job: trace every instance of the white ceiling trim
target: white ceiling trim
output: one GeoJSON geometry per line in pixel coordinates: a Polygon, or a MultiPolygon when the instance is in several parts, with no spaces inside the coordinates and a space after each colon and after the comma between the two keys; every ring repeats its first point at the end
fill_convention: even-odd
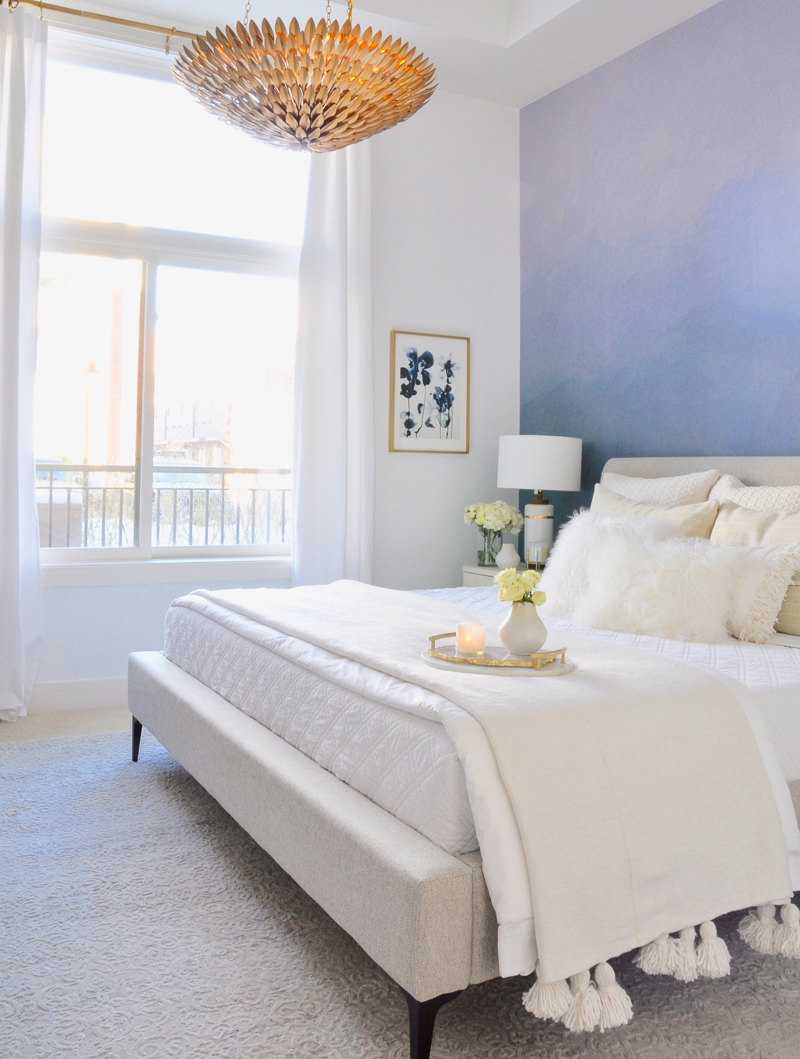
{"type": "MultiPolygon", "coordinates": [[[[354,21],[409,42],[432,60],[437,69],[438,84],[443,90],[519,108],[546,95],[714,5],[720,0],[362,0],[354,9],[354,21]]],[[[91,6],[92,10],[199,32],[242,19],[244,0],[104,0],[91,6]]],[[[252,0],[252,16],[258,20],[297,17],[299,22],[325,17],[324,0],[252,0]]],[[[114,38],[163,48],[164,42],[133,33],[113,30],[114,38]]],[[[332,3],[333,16],[341,20],[346,14],[346,4],[332,3]]],[[[72,23],[85,32],[90,23],[63,19],[60,24],[72,23]]],[[[95,23],[91,32],[111,33],[110,26],[99,30],[95,23]]],[[[178,51],[181,43],[174,41],[171,49],[178,51]]]]}

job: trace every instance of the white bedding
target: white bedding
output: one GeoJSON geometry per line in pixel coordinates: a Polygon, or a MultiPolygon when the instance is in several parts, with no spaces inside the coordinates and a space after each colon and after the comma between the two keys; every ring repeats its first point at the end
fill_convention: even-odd
{"type": "MultiPolygon", "coordinates": [[[[214,620],[213,607],[206,616],[184,607],[171,607],[167,617],[165,656],[350,785],[449,852],[462,855],[478,848],[463,769],[450,737],[435,717],[416,715],[353,692],[349,687],[320,679],[301,662],[291,663],[270,649],[273,637],[285,638],[244,616],[234,615],[235,630],[214,620]]],[[[800,784],[800,649],[737,642],[710,645],[664,640],[602,630],[579,630],[586,634],[651,650],[723,672],[748,686],[761,710],[786,779],[800,784]]],[[[424,591],[419,594],[487,612],[503,613],[508,605],[497,601],[495,588],[456,588],[424,591]]],[[[574,631],[576,627],[565,621],[548,620],[554,630],[574,631]]],[[[313,645],[305,645],[305,660],[325,653],[313,645]]],[[[359,663],[338,661],[358,672],[359,663]]]]}
{"type": "Polygon", "coordinates": [[[166,657],[322,766],[448,852],[461,855],[479,848],[467,795],[464,771],[451,739],[437,719],[397,709],[350,689],[363,679],[360,664],[333,658],[315,645],[297,643],[294,662],[276,652],[276,645],[288,638],[244,616],[225,612],[226,625],[219,622],[220,610],[212,605],[202,614],[182,606],[172,606],[167,614],[164,652],[166,657]],[[320,678],[313,670],[321,660],[340,673],[347,668],[351,675],[344,685],[320,678]]]}
{"type": "MultiPolygon", "coordinates": [[[[790,782],[800,781],[800,649],[771,644],[759,645],[733,640],[723,644],[690,643],[604,630],[582,628],[563,620],[545,619],[547,626],[555,631],[574,632],[652,651],[721,672],[745,684],[752,693],[765,721],[786,779],[790,782]]],[[[460,588],[423,591],[424,595],[491,613],[504,613],[509,604],[498,602],[496,588],[460,588]]]]}
{"type": "MultiPolygon", "coordinates": [[[[284,602],[276,597],[271,605],[271,617],[264,609],[260,610],[275,593],[264,593],[264,598],[256,607],[255,598],[263,594],[257,591],[245,593],[219,593],[212,596],[207,593],[198,593],[179,601],[176,609],[189,608],[214,623],[218,623],[254,642],[259,642],[259,637],[270,637],[269,649],[297,667],[307,666],[326,681],[345,688],[367,700],[382,702],[388,706],[396,705],[401,709],[420,718],[431,720],[436,717],[443,718],[458,745],[461,758],[465,761],[478,752],[477,748],[466,746],[470,737],[465,728],[452,725],[453,702],[443,698],[434,690],[441,682],[426,674],[421,681],[422,673],[411,683],[410,678],[396,679],[392,674],[397,667],[399,676],[402,667],[399,662],[388,669],[383,664],[376,666],[369,661],[372,657],[368,649],[355,649],[358,640],[350,640],[351,647],[333,654],[319,647],[314,648],[304,639],[294,638],[308,635],[308,639],[316,639],[318,644],[331,644],[340,642],[334,633],[343,616],[335,607],[327,617],[323,618],[321,613],[315,609],[319,604],[312,604],[310,610],[306,606],[305,621],[316,621],[316,636],[297,630],[302,627],[288,618],[284,602]],[[241,616],[255,618],[251,625],[241,625],[241,616]],[[345,653],[356,659],[363,653],[362,664],[344,658],[345,653]],[[285,634],[275,632],[274,626],[285,628],[285,634]],[[429,684],[426,691],[419,683],[429,684]]],[[[501,922],[499,938],[501,953],[501,971],[503,963],[507,963],[507,967],[502,973],[525,973],[533,967],[530,958],[535,958],[535,950],[520,939],[520,944],[515,946],[512,938],[504,934],[502,924],[505,919],[509,927],[524,926],[524,915],[520,896],[523,888],[519,884],[523,875],[527,878],[527,870],[523,866],[521,872],[510,870],[507,856],[505,867],[495,877],[495,886],[487,874],[494,904],[501,922]],[[517,907],[515,914],[504,915],[504,907],[512,898],[517,907]],[[502,958],[504,949],[513,956],[513,968],[502,958]],[[512,885],[510,880],[518,877],[514,895],[510,892],[512,885]]],[[[476,821],[484,820],[481,826],[481,844],[484,854],[485,872],[497,851],[487,847],[499,845],[500,840],[497,836],[500,818],[498,802],[491,807],[481,805],[474,789],[470,789],[476,821]]],[[[398,624],[396,615],[391,607],[386,610],[384,620],[398,626],[392,636],[403,636],[403,631],[411,628],[402,623],[407,620],[416,622],[416,612],[407,607],[403,608],[409,615],[398,624]]],[[[482,758],[479,762],[473,756],[473,776],[481,776],[482,783],[490,773],[497,770],[491,759],[482,758]]],[[[588,643],[584,641],[583,651],[595,658],[593,665],[602,667],[605,656],[589,649],[588,643]]],[[[419,662],[413,662],[413,657],[420,657],[407,651],[406,669],[410,665],[416,672],[420,670],[419,662]]],[[[349,626],[357,638],[363,626],[350,615],[349,626]]],[[[231,689],[235,689],[236,678],[229,675],[227,678],[217,677],[221,685],[226,678],[229,684],[227,697],[231,698],[231,689]]],[[[217,657],[216,668],[227,665],[226,651],[217,657]]],[[[644,669],[630,653],[624,655],[637,670],[644,669]]],[[[194,664],[186,655],[183,659],[184,667],[191,671],[194,664]]],[[[731,788],[729,780],[725,780],[723,785],[730,788],[730,796],[736,801],[735,788],[731,788]]],[[[725,816],[717,817],[716,826],[723,830],[725,816]]],[[[483,708],[483,699],[480,695],[473,708],[483,708]]],[[[470,719],[468,714],[460,709],[456,710],[465,721],[470,719]]],[[[553,923],[560,922],[559,929],[563,932],[565,922],[550,918],[553,923]]],[[[463,606],[467,601],[462,593],[457,602],[463,606]]],[[[427,619],[434,620],[437,612],[431,611],[427,619]]],[[[791,827],[796,833],[796,824],[792,814],[791,827]]],[[[530,890],[527,883],[524,887],[530,902],[530,890]]],[[[621,643],[613,652],[615,656],[620,649],[625,650],[621,643]]],[[[168,641],[167,651],[168,655],[173,651],[168,641]]],[[[720,853],[727,847],[723,844],[718,846],[720,853]]],[[[485,609],[485,595],[483,600],[473,600],[483,604],[485,609]]],[[[293,604],[301,599],[293,595],[293,604]]],[[[472,721],[473,728],[480,732],[478,726],[472,721]]],[[[525,743],[535,749],[538,744],[525,743]]],[[[349,590],[352,595],[357,585],[349,590]]],[[[399,602],[392,605],[397,610],[399,602]]],[[[539,767],[546,767],[543,760],[539,767]]],[[[455,612],[449,611],[451,619],[455,612]]],[[[547,690],[542,685],[542,694],[547,690]]],[[[551,854],[557,853],[558,846],[551,854]]],[[[420,612],[427,608],[419,607],[420,612]]],[[[412,646],[409,640],[408,649],[412,646]]],[[[530,909],[527,914],[530,919],[530,909]]]]}

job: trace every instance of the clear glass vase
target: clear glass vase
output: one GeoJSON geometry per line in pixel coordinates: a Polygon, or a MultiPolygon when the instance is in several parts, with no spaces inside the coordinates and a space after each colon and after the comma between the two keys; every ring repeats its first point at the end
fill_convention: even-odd
{"type": "Polygon", "coordinates": [[[479,527],[480,537],[478,556],[478,566],[491,566],[495,564],[497,553],[501,545],[502,537],[502,531],[495,530],[484,527],[479,527]]]}

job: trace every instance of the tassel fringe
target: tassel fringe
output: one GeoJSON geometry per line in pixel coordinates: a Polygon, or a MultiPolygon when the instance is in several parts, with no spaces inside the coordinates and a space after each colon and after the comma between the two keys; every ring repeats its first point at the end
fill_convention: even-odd
{"type": "MultiPolygon", "coordinates": [[[[696,948],[696,968],[699,975],[711,978],[719,978],[727,976],[730,971],[730,955],[725,941],[718,936],[715,924],[711,921],[704,921],[700,927],[700,941],[696,948]]],[[[800,918],[800,909],[797,914],[800,918]]]]}
{"type": "Polygon", "coordinates": [[[600,1013],[598,1025],[601,1032],[629,1023],[633,1016],[633,1007],[629,996],[623,988],[617,983],[613,969],[609,964],[604,962],[595,967],[594,975],[600,1003],[600,1013]]]}
{"type": "Polygon", "coordinates": [[[775,933],[778,927],[775,917],[775,906],[772,902],[757,907],[756,912],[750,911],[741,921],[738,928],[738,932],[743,941],[756,951],[762,954],[775,954],[775,933]]]}
{"type": "Polygon", "coordinates": [[[561,1019],[569,1009],[572,997],[569,987],[563,980],[552,983],[544,983],[539,981],[538,977],[531,988],[523,996],[523,1007],[537,1018],[557,1020],[561,1019]]]}
{"type": "Polygon", "coordinates": [[[792,903],[781,906],[781,923],[775,926],[773,940],[774,952],[790,958],[800,959],[800,909],[792,903]]]}
{"type": "Polygon", "coordinates": [[[672,975],[675,969],[676,940],[667,933],[663,933],[653,941],[642,947],[632,961],[645,973],[649,975],[672,975]]]}
{"type": "Polygon", "coordinates": [[[673,973],[675,978],[680,981],[687,982],[695,981],[698,977],[697,960],[695,950],[695,927],[688,927],[681,930],[675,946],[675,964],[673,973]]]}
{"type": "Polygon", "coordinates": [[[588,970],[570,977],[571,998],[569,1007],[563,1017],[562,1021],[565,1027],[572,1032],[588,1032],[593,1030],[598,1026],[601,1015],[601,1002],[599,994],[588,970]]]}

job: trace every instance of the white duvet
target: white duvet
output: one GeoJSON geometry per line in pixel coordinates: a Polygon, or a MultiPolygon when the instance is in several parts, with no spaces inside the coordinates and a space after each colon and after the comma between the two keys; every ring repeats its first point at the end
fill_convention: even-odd
{"type": "Polygon", "coordinates": [[[457,746],[465,771],[489,889],[498,915],[501,974],[530,973],[538,956],[544,980],[570,975],[670,930],[743,906],[787,897],[800,851],[797,827],[786,787],[766,736],[744,688],[675,662],[570,636],[570,652],[580,669],[570,678],[530,681],[442,674],[426,668],[418,657],[426,636],[463,617],[465,610],[359,585],[342,583],[325,589],[196,593],[178,602],[197,610],[210,607],[242,614],[287,633],[282,648],[289,656],[303,639],[323,647],[335,658],[360,662],[359,667],[328,665],[327,679],[357,684],[354,691],[443,722],[457,746]],[[653,793],[647,812],[636,811],[647,827],[632,824],[644,775],[653,793]],[[664,737],[688,726],[697,738],[675,751],[664,737]],[[640,754],[631,756],[628,737],[644,715],[643,704],[650,706],[650,720],[636,735],[640,754]],[[628,789],[609,789],[608,775],[629,776],[628,789]],[[609,751],[622,755],[612,766],[602,756],[609,751]],[[581,715],[591,706],[592,722],[587,728],[581,715]],[[653,814],[669,826],[653,829],[653,814]],[[530,685],[535,683],[538,697],[532,703],[530,685]],[[590,886],[586,881],[586,864],[592,865],[590,886]]]}

